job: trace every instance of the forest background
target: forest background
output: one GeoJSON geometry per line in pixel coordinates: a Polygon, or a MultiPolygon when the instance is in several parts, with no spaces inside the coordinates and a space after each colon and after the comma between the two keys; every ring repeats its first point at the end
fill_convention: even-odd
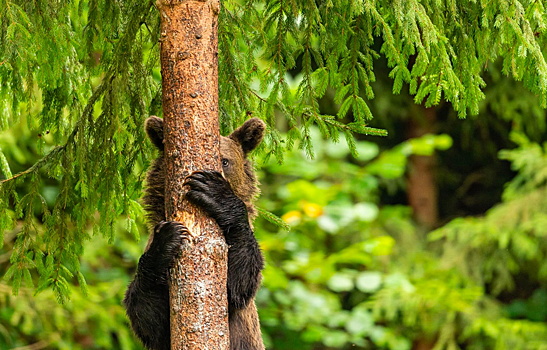
{"type": "MultiPolygon", "coordinates": [[[[547,91],[547,11],[542,1],[223,1],[220,16],[219,51],[220,117],[223,134],[251,115],[264,119],[269,127],[266,141],[254,158],[263,191],[258,203],[261,213],[254,226],[268,264],[257,300],[265,341],[269,349],[547,349],[547,149],[545,144],[547,91]],[[283,219],[282,225],[269,212],[283,219]]],[[[139,1],[2,1],[0,8],[0,224],[0,349],[142,349],[128,327],[121,301],[148,236],[139,200],[146,168],[155,155],[141,128],[147,115],[161,115],[161,81],[158,56],[159,16],[153,2],[139,1]]]]}

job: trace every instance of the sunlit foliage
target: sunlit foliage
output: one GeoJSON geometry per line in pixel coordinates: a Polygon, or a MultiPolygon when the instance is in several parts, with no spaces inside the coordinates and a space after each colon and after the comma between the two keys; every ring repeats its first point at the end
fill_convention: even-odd
{"type": "MultiPolygon", "coordinates": [[[[279,333],[300,347],[360,345],[409,350],[414,339],[428,334],[441,350],[469,343],[469,349],[540,349],[545,330],[545,315],[537,312],[545,295],[545,205],[545,148],[527,139],[541,139],[547,103],[547,10],[542,0],[489,1],[225,0],[220,11],[219,52],[220,121],[225,133],[250,115],[264,119],[270,125],[266,145],[262,150],[268,181],[277,193],[263,192],[261,217],[277,221],[267,210],[283,218],[292,228],[291,234],[262,220],[257,225],[269,263],[259,300],[265,333],[270,344],[281,347],[279,333]],[[515,127],[514,141],[520,148],[499,155],[512,163],[518,177],[508,184],[501,203],[483,217],[459,218],[429,235],[427,243],[413,223],[408,206],[380,206],[380,192],[400,187],[410,154],[430,154],[450,148],[452,141],[447,135],[432,135],[385,150],[354,139],[354,133],[384,135],[387,131],[369,126],[371,118],[392,114],[393,93],[410,94],[414,101],[427,107],[447,102],[461,118],[472,114],[479,128],[485,128],[478,113],[488,109],[515,127]],[[518,287],[515,277],[523,274],[539,286],[534,298],[502,308],[494,298],[518,287]],[[388,66],[388,85],[377,84],[379,60],[388,66]],[[286,154],[286,150],[296,148],[320,161],[311,163],[298,152],[286,154]],[[319,106],[325,100],[333,101],[333,112],[326,114],[319,106]],[[346,143],[325,145],[316,133],[346,143]]],[[[44,339],[43,347],[75,348],[86,344],[74,331],[74,324],[91,330],[99,348],[136,347],[120,324],[124,323],[119,303],[128,271],[139,251],[131,242],[144,234],[139,199],[144,171],[152,154],[141,127],[149,114],[161,115],[161,80],[159,62],[159,14],[153,1],[0,1],[0,216],[1,318],[20,328],[0,325],[0,346],[21,346],[15,338],[44,339]],[[86,256],[98,242],[109,243],[120,259],[106,264],[97,256],[86,256]],[[114,297],[87,317],[80,311],[99,294],[114,297]],[[48,310],[51,300],[66,302],[64,311],[48,310]],[[93,274],[114,269],[119,274],[102,280],[93,274]],[[59,315],[69,315],[82,323],[62,323],[59,315]],[[41,306],[32,310],[29,300],[41,306]],[[105,321],[109,309],[113,318],[105,321]]],[[[476,150],[490,145],[473,144],[476,150]]]]}

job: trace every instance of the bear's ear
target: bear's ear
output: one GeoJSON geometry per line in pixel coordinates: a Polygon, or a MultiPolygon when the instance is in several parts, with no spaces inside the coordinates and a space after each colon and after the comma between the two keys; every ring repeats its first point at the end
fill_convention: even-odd
{"type": "Polygon", "coordinates": [[[237,142],[241,145],[244,155],[246,155],[251,151],[255,149],[261,142],[263,138],[266,126],[264,122],[257,118],[253,118],[248,120],[231,134],[230,133],[229,138],[237,142]]]}
{"type": "Polygon", "coordinates": [[[145,123],[145,130],[148,136],[152,142],[160,151],[164,151],[164,147],[163,138],[164,140],[163,131],[163,120],[155,116],[150,116],[145,123]]]}

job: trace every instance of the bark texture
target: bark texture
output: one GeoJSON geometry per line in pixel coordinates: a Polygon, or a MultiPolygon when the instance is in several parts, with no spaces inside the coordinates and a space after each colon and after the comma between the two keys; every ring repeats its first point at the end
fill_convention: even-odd
{"type": "Polygon", "coordinates": [[[227,262],[227,246],[215,222],[185,200],[184,179],[196,170],[209,170],[222,171],[219,148],[217,36],[219,0],[196,1],[190,0],[177,1],[159,0],[158,5],[161,17],[161,65],[163,84],[163,101],[166,171],[166,215],[169,220],[179,221],[188,228],[190,234],[184,242],[180,258],[171,273],[170,292],[171,316],[171,349],[189,349],[210,350],[229,349],[228,316],[226,290],[227,262]]]}

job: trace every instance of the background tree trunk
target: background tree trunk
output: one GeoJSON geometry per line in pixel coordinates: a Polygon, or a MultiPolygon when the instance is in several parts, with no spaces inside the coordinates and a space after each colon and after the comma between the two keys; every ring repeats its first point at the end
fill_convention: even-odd
{"type": "MultiPolygon", "coordinates": [[[[412,155],[409,159],[409,173],[407,179],[407,193],[409,204],[413,210],[414,218],[418,224],[428,231],[436,227],[439,219],[438,210],[438,191],[436,177],[436,157],[434,153],[432,156],[412,155]]],[[[423,136],[429,133],[435,133],[436,129],[437,112],[434,107],[428,108],[422,105],[413,107],[413,116],[409,122],[408,135],[409,139],[423,136]]],[[[412,350],[432,350],[436,343],[433,336],[426,334],[422,334],[414,340],[412,350]]]]}
{"type": "MultiPolygon", "coordinates": [[[[412,155],[409,159],[409,172],[407,180],[407,193],[409,204],[412,208],[416,222],[427,229],[435,228],[438,223],[438,192],[436,178],[436,159],[435,155],[428,156],[416,155],[412,155]]],[[[426,108],[422,106],[416,106],[414,109],[414,115],[409,122],[408,134],[409,138],[414,138],[423,136],[429,133],[435,133],[436,113],[436,108],[426,108]]]]}
{"type": "Polygon", "coordinates": [[[161,65],[163,84],[163,101],[166,171],[166,212],[168,219],[179,221],[189,229],[189,239],[184,241],[181,257],[171,273],[170,299],[171,307],[171,349],[228,349],[229,343],[226,287],[227,265],[227,246],[214,221],[185,200],[184,178],[192,172],[204,169],[221,171],[219,144],[218,99],[217,35],[219,4],[218,0],[198,1],[187,0],[179,1],[159,0],[158,5],[161,17],[161,65]]]}

